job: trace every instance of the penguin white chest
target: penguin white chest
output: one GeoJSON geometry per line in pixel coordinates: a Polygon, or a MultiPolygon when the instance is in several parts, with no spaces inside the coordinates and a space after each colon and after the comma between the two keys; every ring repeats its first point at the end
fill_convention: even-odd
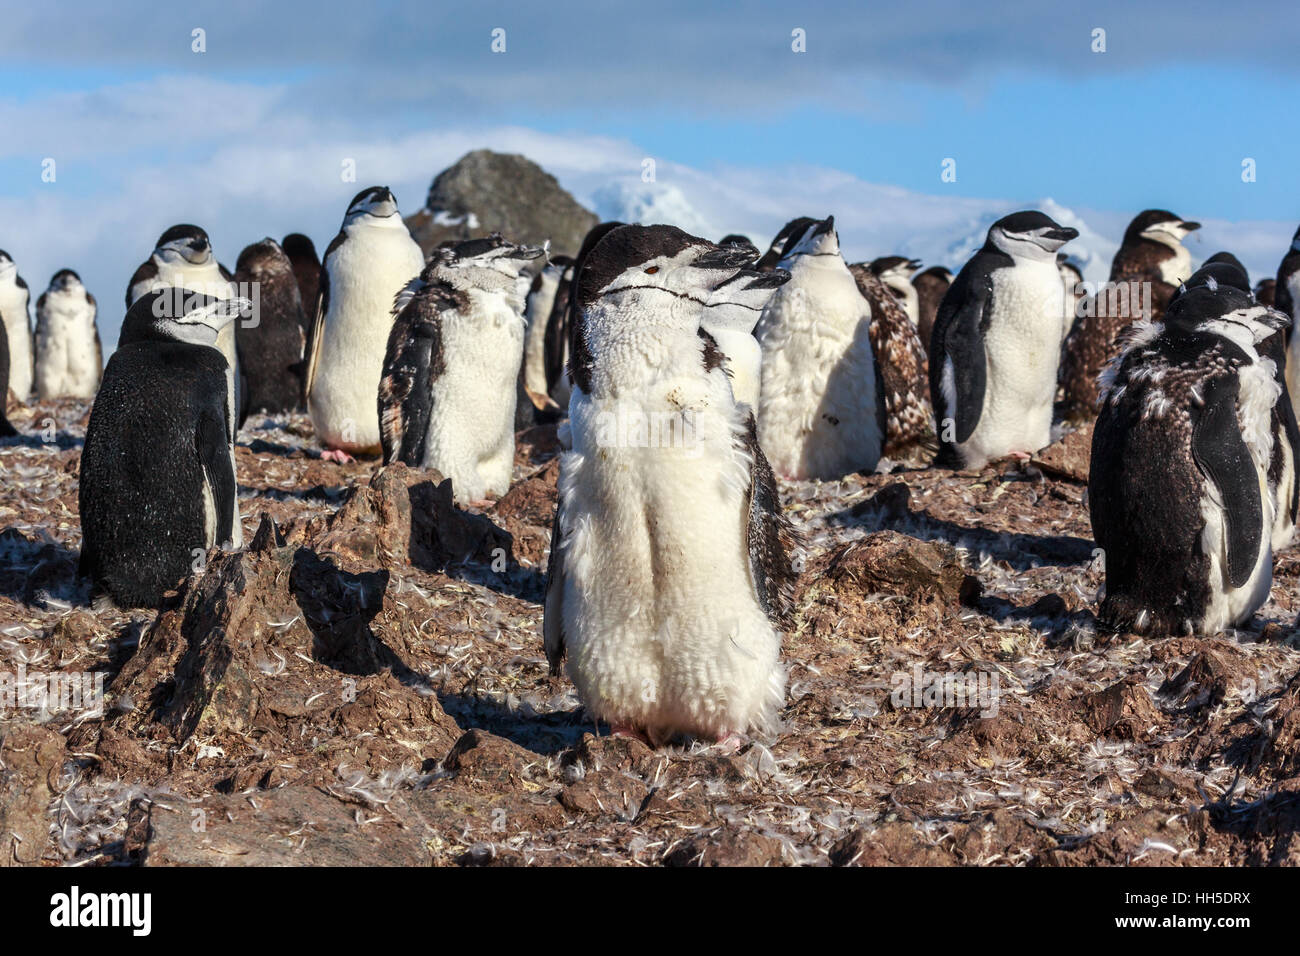
{"type": "Polygon", "coordinates": [[[562,458],[560,487],[565,555],[564,619],[570,674],[588,711],[605,720],[645,727],[653,739],[680,730],[710,739],[753,729],[772,730],[784,695],[785,671],[779,660],[780,638],[756,600],[745,544],[749,463],[735,444],[738,410],[720,390],[697,404],[688,386],[674,386],[663,403],[595,402],[576,390],[572,406],[574,449],[562,458]],[[682,415],[687,406],[695,410],[683,444],[636,447],[611,423],[639,413],[656,420],[682,415]]]}
{"type": "Polygon", "coordinates": [[[524,319],[500,297],[471,289],[469,308],[446,315],[442,326],[443,372],[432,385],[432,410],[423,464],[451,478],[457,501],[478,501],[489,495],[505,495],[512,479],[514,451],[514,421],[518,392],[515,386],[523,359],[524,319]]]}
{"type": "Polygon", "coordinates": [[[399,219],[396,226],[363,226],[354,228],[328,259],[329,300],[315,380],[309,400],[309,410],[318,435],[327,445],[349,451],[371,451],[380,445],[377,397],[387,340],[393,321],[392,312],[395,296],[423,268],[423,255],[399,219]]]}
{"type": "Polygon", "coordinates": [[[977,426],[961,451],[971,466],[1014,452],[1033,452],[1049,444],[1053,404],[1055,398],[1060,351],[1065,333],[1064,284],[1054,262],[1027,261],[992,272],[994,310],[984,339],[986,370],[984,401],[977,426]]]}
{"type": "Polygon", "coordinates": [[[9,387],[21,401],[26,401],[32,389],[33,375],[33,361],[32,334],[28,316],[29,293],[14,283],[9,286],[0,286],[0,316],[3,320],[8,341],[10,361],[9,387]]]}
{"type": "Polygon", "coordinates": [[[795,265],[791,282],[776,292],[758,325],[762,364],[758,425],[760,443],[776,472],[796,478],[835,479],[860,469],[874,468],[880,456],[882,438],[877,418],[874,358],[868,335],[870,309],[847,268],[837,261],[838,268],[795,265]]]}
{"type": "Polygon", "coordinates": [[[63,292],[48,292],[40,315],[37,341],[36,390],[42,400],[64,397],[90,398],[95,395],[102,371],[95,341],[95,312],[83,295],[63,292]]]}

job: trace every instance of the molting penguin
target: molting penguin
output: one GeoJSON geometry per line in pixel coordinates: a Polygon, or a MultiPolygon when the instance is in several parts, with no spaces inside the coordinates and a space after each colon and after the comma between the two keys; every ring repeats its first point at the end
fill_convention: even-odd
{"type": "Polygon", "coordinates": [[[755,263],[754,268],[765,271],[776,268],[783,257],[804,234],[810,226],[818,222],[810,217],[798,217],[788,222],[775,236],[767,251],[755,263]]]}
{"type": "Polygon", "coordinates": [[[933,326],[941,302],[953,280],[953,273],[944,266],[932,266],[914,276],[912,282],[917,291],[918,307],[917,331],[928,359],[933,326]]]}
{"type": "Polygon", "coordinates": [[[941,304],[933,331],[929,367],[931,394],[941,447],[939,462],[979,469],[988,460],[1012,454],[1027,455],[1049,444],[1061,346],[1065,333],[1064,287],[1056,263],[1056,250],[1079,234],[1037,211],[1021,211],[1002,218],[989,228],[985,245],[962,269],[941,304]]]}
{"type": "Polygon", "coordinates": [[[226,360],[216,345],[220,333],[251,303],[162,289],[145,295],[127,312],[118,349],[112,354],[90,416],[80,466],[79,502],[83,539],[80,568],[121,607],[153,607],[189,573],[199,553],[214,546],[232,546],[237,519],[235,474],[228,444],[232,429],[226,360]]]}
{"type": "Polygon", "coordinates": [[[318,438],[328,449],[326,457],[346,457],[348,453],[374,453],[380,450],[381,440],[376,401],[391,324],[394,298],[423,269],[425,257],[402,221],[394,195],[384,186],[362,190],[350,203],[341,229],[326,251],[320,276],[320,299],[311,337],[307,377],[308,407],[318,438]]]}
{"type": "Polygon", "coordinates": [[[514,245],[495,233],[487,238],[467,241],[450,250],[437,250],[423,271],[396,299],[394,324],[388,340],[379,391],[378,408],[385,462],[402,461],[409,465],[436,469],[452,481],[453,494],[458,502],[474,502],[507,493],[513,472],[516,387],[524,348],[523,291],[518,279],[529,262],[546,254],[543,248],[514,245]]]}
{"type": "Polygon", "coordinates": [[[274,238],[266,238],[242,250],[236,268],[236,283],[253,301],[253,318],[238,324],[237,335],[247,386],[246,411],[277,414],[299,410],[303,391],[302,366],[306,342],[300,288],[290,261],[274,238]]]}
{"type": "Polygon", "coordinates": [[[1065,344],[1060,377],[1064,391],[1063,414],[1068,421],[1085,422],[1095,418],[1099,396],[1098,375],[1116,353],[1118,332],[1138,318],[1158,320],[1175,289],[1192,274],[1190,254],[1180,240],[1201,226],[1164,210],[1146,210],[1132,220],[1114,257],[1107,286],[1076,306],[1076,317],[1065,344]]]}
{"type": "Polygon", "coordinates": [[[567,653],[569,673],[588,712],[623,733],[644,737],[656,745],[682,733],[712,741],[776,729],[786,681],[777,622],[787,608],[794,575],[787,553],[791,532],[780,511],[774,478],[756,441],[752,411],[734,401],[712,337],[699,328],[700,311],[712,291],[752,261],[748,250],[716,246],[671,226],[625,226],[609,233],[589,252],[575,294],[579,308],[573,338],[572,449],[561,457],[558,502],[547,577],[544,626],[546,653],[554,673],[567,653]]]}
{"type": "Polygon", "coordinates": [[[1146,634],[1211,634],[1246,621],[1268,598],[1271,583],[1273,506],[1267,477],[1273,450],[1272,412],[1280,392],[1273,363],[1257,351],[1259,344],[1288,321],[1282,314],[1256,304],[1250,294],[1209,282],[1188,290],[1169,303],[1162,323],[1138,321],[1122,334],[1121,351],[1104,372],[1102,405],[1093,436],[1088,503],[1095,539],[1105,553],[1105,595],[1097,618],[1105,628],[1146,634]]]}
{"type": "MultiPolygon", "coordinates": [[[[576,322],[577,302],[574,293],[587,257],[598,242],[611,231],[624,225],[617,221],[606,221],[598,224],[588,231],[581,245],[568,281],[561,283],[548,325],[546,339],[546,368],[551,397],[567,412],[571,397],[571,377],[569,370],[572,351],[572,330],[576,322]]],[[[567,440],[567,428],[562,425],[559,434],[562,445],[567,440]]]]}
{"type": "Polygon", "coordinates": [[[103,368],[102,346],[96,325],[97,305],[95,297],[88,292],[75,271],[64,269],[55,274],[37,304],[36,361],[36,390],[41,401],[68,397],[93,399],[99,386],[103,368]]]}
{"type": "Polygon", "coordinates": [[[841,254],[832,216],[808,226],[796,241],[793,231],[780,263],[793,277],[773,295],[756,331],[764,353],[758,424],[761,445],[778,473],[798,479],[836,479],[855,471],[874,469],[881,455],[883,435],[878,409],[875,360],[870,341],[871,310],[841,254]]]}
{"type": "Polygon", "coordinates": [[[870,303],[871,313],[869,335],[875,366],[877,390],[877,409],[884,437],[883,455],[893,460],[919,464],[933,455],[934,426],[928,388],[928,363],[916,326],[904,309],[903,300],[875,274],[867,264],[854,264],[849,267],[863,296],[870,303]]]}
{"type": "MultiPolygon", "coordinates": [[[[763,310],[777,289],[791,278],[789,273],[779,269],[765,271],[744,268],[710,293],[700,320],[701,328],[712,336],[724,359],[724,366],[729,375],[735,400],[757,409],[759,400],[762,364],[762,349],[754,335],[754,330],[763,310]]],[[[756,257],[757,251],[750,245],[722,242],[723,246],[745,249],[756,257]]]]}
{"type": "Polygon", "coordinates": [[[878,257],[867,265],[869,269],[896,297],[903,306],[909,320],[915,325],[919,322],[919,298],[916,289],[911,280],[921,265],[921,260],[898,256],[878,257]]]}
{"type": "MultiPolygon", "coordinates": [[[[1272,419],[1273,445],[1268,474],[1268,482],[1273,504],[1274,521],[1271,531],[1271,545],[1275,553],[1291,545],[1300,511],[1300,484],[1297,480],[1300,468],[1300,431],[1285,375],[1286,361],[1285,329],[1278,329],[1256,346],[1256,351],[1272,362],[1279,392],[1272,419]]],[[[1231,253],[1221,252],[1213,256],[1179,288],[1171,300],[1171,304],[1192,289],[1205,287],[1214,290],[1230,288],[1251,295],[1250,281],[1244,266],[1231,253]]]]}
{"type": "MultiPolygon", "coordinates": [[[[7,252],[0,250],[0,320],[7,335],[9,358],[8,389],[13,392],[19,401],[26,403],[32,391],[34,363],[33,338],[29,314],[30,292],[27,284],[19,274],[16,265],[7,252]]],[[[0,407],[0,417],[4,413],[0,407]]]]}

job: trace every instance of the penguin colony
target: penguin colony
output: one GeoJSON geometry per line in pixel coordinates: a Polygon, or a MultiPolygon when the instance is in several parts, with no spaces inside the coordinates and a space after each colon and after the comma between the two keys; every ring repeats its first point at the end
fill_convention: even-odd
{"type": "MultiPolygon", "coordinates": [[[[1253,287],[1239,260],[1220,252],[1196,270],[1181,240],[1199,226],[1164,210],[1145,210],[1130,223],[1104,289],[1090,290],[1064,248],[1078,233],[1031,209],[1000,218],[959,273],[897,255],[846,263],[832,217],[792,219],[763,251],[736,233],[715,243],[670,226],[606,222],[592,229],[573,259],[497,235],[444,244],[426,258],[405,227],[391,190],[375,186],[357,194],[322,258],[302,233],[246,246],[233,273],[220,264],[205,230],[187,223],[166,229],[128,284],[121,336],[105,369],[94,299],[73,270],[59,270],[35,305],[11,255],[0,250],[0,382],[17,401],[94,397],[80,466],[81,572],[119,606],[160,607],[210,548],[242,548],[234,441],[245,414],[307,411],[326,459],[365,455],[442,473],[462,507],[504,495],[511,486],[516,424],[556,422],[562,451],[544,602],[543,646],[553,674],[566,668],[590,717],[656,745],[684,737],[723,742],[776,731],[787,688],[781,650],[799,563],[799,542],[783,512],[779,478],[835,480],[856,471],[915,466],[977,470],[993,459],[1032,456],[1070,424],[1095,420],[1087,502],[1107,575],[1096,613],[1102,627],[1144,635],[1209,634],[1244,623],[1268,598],[1274,554],[1292,544],[1300,503],[1297,381],[1300,377],[1300,229],[1276,274],[1253,287]]],[[[0,405],[0,436],[16,435],[0,405]]]]}

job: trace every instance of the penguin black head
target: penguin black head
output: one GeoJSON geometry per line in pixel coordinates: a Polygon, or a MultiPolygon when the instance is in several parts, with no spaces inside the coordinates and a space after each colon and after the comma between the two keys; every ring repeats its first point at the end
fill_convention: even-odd
{"type": "Polygon", "coordinates": [[[1180,245],[1183,237],[1200,228],[1200,223],[1193,221],[1187,221],[1167,210],[1149,209],[1138,214],[1130,223],[1126,230],[1123,240],[1123,245],[1131,245],[1143,239],[1154,241],[1173,247],[1180,245]]]}
{"type": "Polygon", "coordinates": [[[1276,298],[1276,280],[1272,278],[1266,278],[1261,280],[1254,288],[1254,292],[1257,302],[1270,307],[1274,307],[1276,298]]]}
{"type": "Polygon", "coordinates": [[[282,250],[291,261],[306,260],[319,263],[319,258],[313,242],[308,236],[300,233],[293,233],[285,236],[280,243],[282,250]]]}
{"type": "Polygon", "coordinates": [[[391,190],[386,185],[366,188],[358,193],[350,203],[344,219],[344,227],[365,218],[380,219],[388,219],[399,216],[398,204],[391,190]]]}
{"type": "Polygon", "coordinates": [[[241,252],[236,265],[236,272],[241,276],[250,276],[254,278],[283,274],[291,271],[292,266],[279,243],[272,238],[268,237],[244,248],[241,252]]]}
{"type": "Polygon", "coordinates": [[[1227,252],[1219,252],[1207,259],[1201,269],[1187,280],[1189,286],[1201,272],[1213,276],[1220,285],[1228,285],[1248,293],[1252,291],[1246,268],[1235,256],[1227,252]]]}
{"type": "Polygon", "coordinates": [[[74,291],[82,288],[82,282],[79,276],[75,271],[68,269],[62,269],[53,275],[49,284],[49,291],[66,292],[74,291]]]}
{"type": "Polygon", "coordinates": [[[746,236],[739,234],[728,234],[718,241],[718,245],[723,246],[739,246],[752,250],[754,259],[757,260],[760,254],[755,244],[746,236]]]}
{"type": "Polygon", "coordinates": [[[868,270],[896,293],[905,294],[914,276],[921,266],[921,260],[900,256],[885,256],[871,261],[868,265],[868,270]]]}
{"type": "Polygon", "coordinates": [[[986,244],[1010,256],[1054,263],[1057,251],[1063,245],[1078,236],[1078,230],[1062,226],[1040,211],[1028,210],[1014,213],[997,220],[988,230],[986,244]]]}
{"type": "Polygon", "coordinates": [[[779,287],[790,280],[790,273],[784,269],[761,270],[751,267],[740,270],[713,289],[706,301],[706,311],[702,324],[711,329],[718,328],[733,329],[747,333],[752,332],[765,306],[779,287]]]}
{"type": "Polygon", "coordinates": [[[1202,284],[1186,287],[1168,303],[1163,318],[1164,327],[1175,337],[1195,333],[1208,333],[1227,338],[1240,345],[1253,347],[1277,331],[1290,325],[1292,320],[1284,314],[1257,303],[1251,293],[1232,286],[1220,285],[1213,277],[1206,275],[1202,284]]]}
{"type": "Polygon", "coordinates": [[[154,254],[165,261],[176,263],[183,260],[193,265],[205,265],[212,260],[212,249],[208,234],[200,227],[190,224],[179,224],[168,229],[159,238],[156,244],[154,254]]]}
{"type": "Polygon", "coordinates": [[[118,347],[137,342],[176,342],[195,345],[215,346],[220,331],[253,306],[245,298],[219,299],[197,292],[173,287],[153,291],[143,296],[132,305],[125,316],[119,338],[118,347]]]}
{"type": "Polygon", "coordinates": [[[789,243],[802,235],[816,221],[810,217],[798,217],[788,222],[775,236],[767,252],[758,261],[754,267],[764,270],[774,269],[782,257],[789,243]]]}
{"type": "Polygon", "coordinates": [[[797,258],[809,256],[817,256],[840,257],[840,246],[834,224],[834,216],[829,216],[823,220],[811,220],[802,232],[792,231],[786,242],[780,258],[781,262],[792,261],[797,258]]]}
{"type": "Polygon", "coordinates": [[[487,237],[462,241],[448,249],[438,250],[438,263],[431,262],[426,269],[462,292],[477,289],[483,292],[518,296],[521,300],[527,289],[527,283],[520,282],[522,274],[529,263],[546,255],[546,247],[520,245],[507,241],[497,232],[487,237]]]}
{"type": "Polygon", "coordinates": [[[669,225],[628,225],[611,230],[591,249],[581,268],[576,297],[580,308],[585,308],[602,298],[625,295],[641,298],[662,295],[691,300],[703,306],[714,290],[752,262],[747,249],[733,246],[719,246],[669,225]]]}
{"type": "Polygon", "coordinates": [[[941,284],[945,286],[950,285],[953,280],[953,273],[945,266],[932,266],[920,272],[913,277],[912,282],[917,286],[930,283],[941,284]]]}

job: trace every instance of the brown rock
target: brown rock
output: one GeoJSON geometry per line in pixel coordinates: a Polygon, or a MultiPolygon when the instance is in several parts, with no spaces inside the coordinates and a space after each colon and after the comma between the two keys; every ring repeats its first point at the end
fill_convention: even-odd
{"type": "Polygon", "coordinates": [[[885,530],[873,533],[863,540],[845,545],[833,552],[827,571],[828,577],[838,586],[855,586],[866,591],[902,594],[922,602],[938,601],[945,604],[970,603],[978,597],[980,586],[978,579],[966,572],[952,546],[945,543],[925,542],[897,532],[885,530]]]}
{"type": "Polygon", "coordinates": [[[1217,705],[1224,699],[1232,674],[1222,659],[1211,651],[1205,650],[1196,654],[1184,669],[1161,685],[1157,693],[1174,697],[1181,706],[1191,709],[1217,705]]]}
{"type": "Polygon", "coordinates": [[[1058,441],[1041,450],[1031,459],[1032,463],[1045,473],[1053,477],[1086,484],[1089,479],[1091,447],[1094,422],[1089,422],[1076,430],[1066,435],[1058,441]]]}
{"type": "Polygon", "coordinates": [[[1082,720],[1097,735],[1110,735],[1127,739],[1140,739],[1146,737],[1153,726],[1160,722],[1161,716],[1144,687],[1134,678],[1128,678],[1099,691],[1085,696],[1082,701],[1082,720]]]}

